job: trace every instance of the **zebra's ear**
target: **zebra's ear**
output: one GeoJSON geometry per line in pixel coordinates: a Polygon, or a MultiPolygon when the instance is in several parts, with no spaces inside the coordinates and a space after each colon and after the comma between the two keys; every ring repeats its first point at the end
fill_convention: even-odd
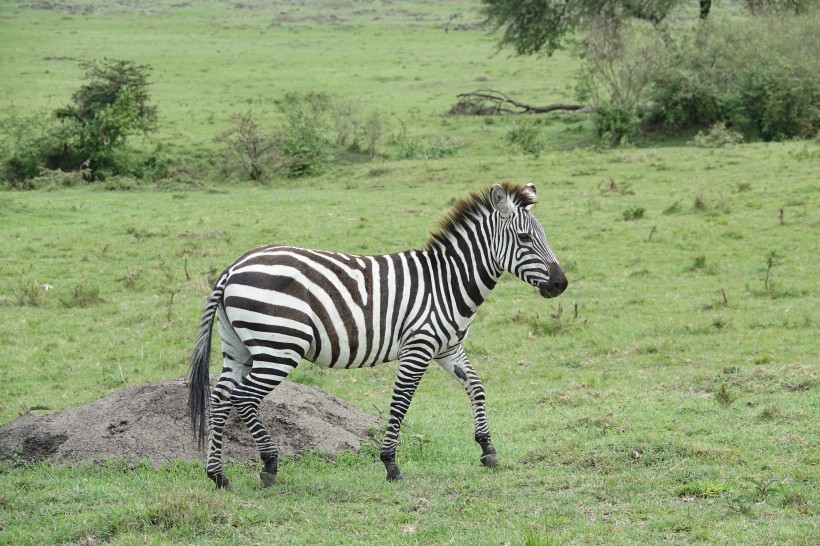
{"type": "Polygon", "coordinates": [[[493,208],[501,214],[502,218],[507,218],[511,216],[513,211],[512,207],[506,191],[500,184],[494,184],[490,193],[490,198],[493,208]]]}
{"type": "MultiPolygon", "coordinates": [[[[534,202],[535,199],[537,194],[536,189],[534,184],[530,183],[529,183],[524,187],[525,191],[531,194],[534,202]]],[[[524,208],[528,211],[531,211],[533,206],[532,202],[524,208]]]]}

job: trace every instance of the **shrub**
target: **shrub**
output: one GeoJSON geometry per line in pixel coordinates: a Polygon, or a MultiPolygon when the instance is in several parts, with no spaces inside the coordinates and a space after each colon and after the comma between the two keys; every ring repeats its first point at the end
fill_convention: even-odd
{"type": "Polygon", "coordinates": [[[611,146],[616,146],[625,140],[629,140],[637,134],[639,127],[639,109],[645,92],[656,73],[665,45],[658,30],[646,21],[634,20],[619,22],[601,16],[592,22],[584,44],[584,64],[577,83],[578,99],[597,105],[593,115],[598,135],[611,146]]]}
{"type": "Polygon", "coordinates": [[[696,33],[672,45],[668,50],[654,80],[650,98],[654,105],[651,118],[667,126],[676,129],[720,122],[741,132],[746,138],[770,141],[791,138],[811,138],[820,129],[820,71],[817,66],[820,50],[820,11],[815,10],[803,16],[766,16],[746,18],[739,20],[702,22],[696,33]]]}
{"type": "Polygon", "coordinates": [[[739,133],[728,128],[724,122],[717,122],[705,133],[701,131],[693,138],[693,145],[703,148],[715,148],[730,147],[743,141],[743,136],[739,133]]]}
{"type": "Polygon", "coordinates": [[[100,296],[98,287],[87,283],[87,281],[83,280],[75,284],[72,295],[62,301],[63,305],[70,308],[86,308],[95,305],[104,301],[100,296]]]}
{"type": "Polygon", "coordinates": [[[330,121],[330,113],[333,107],[333,98],[326,92],[310,92],[305,94],[289,93],[277,103],[278,109],[285,117],[285,124],[282,131],[282,153],[284,157],[287,174],[293,177],[317,174],[333,159],[331,133],[333,127],[330,121]]]}
{"type": "Polygon", "coordinates": [[[13,290],[16,297],[18,306],[28,306],[37,307],[45,305],[48,299],[48,292],[52,287],[47,283],[43,283],[27,278],[23,278],[13,290]]]}
{"type": "Polygon", "coordinates": [[[0,178],[9,186],[22,189],[37,187],[43,181],[33,181],[44,170],[70,172],[80,171],[89,181],[119,174],[140,177],[162,175],[168,163],[158,159],[162,155],[152,154],[147,158],[126,146],[128,138],[135,134],[147,134],[156,128],[156,108],[148,104],[147,79],[149,67],[122,60],[107,60],[101,63],[91,62],[83,63],[88,81],[73,94],[71,103],[50,113],[43,111],[28,117],[21,117],[13,111],[0,121],[0,155],[3,159],[0,168],[0,178]]]}
{"type": "Polygon", "coordinates": [[[396,158],[402,160],[419,159],[434,160],[453,155],[458,151],[458,144],[456,140],[450,139],[445,139],[441,137],[428,139],[417,136],[410,135],[404,122],[400,118],[399,120],[401,127],[398,133],[393,135],[392,143],[396,148],[396,158]]]}
{"type": "Polygon", "coordinates": [[[441,138],[426,139],[419,137],[398,136],[394,141],[396,148],[396,158],[402,160],[418,159],[435,160],[454,155],[458,150],[458,144],[453,140],[441,138]]]}
{"type": "Polygon", "coordinates": [[[622,102],[605,102],[597,106],[594,112],[593,118],[598,136],[611,147],[617,146],[624,142],[630,141],[637,135],[640,124],[634,107],[622,102]]]}
{"type": "Polygon", "coordinates": [[[757,137],[766,141],[783,140],[793,137],[810,138],[820,129],[820,74],[800,74],[783,59],[764,58],[756,64],[743,67],[738,71],[736,86],[727,101],[729,109],[728,116],[733,125],[750,137],[757,137]]]}
{"type": "Polygon", "coordinates": [[[712,123],[718,119],[721,108],[717,94],[714,88],[721,72],[717,67],[725,48],[729,47],[723,36],[710,32],[707,27],[712,23],[701,22],[694,35],[684,35],[680,41],[670,43],[663,55],[663,61],[655,74],[648,95],[653,107],[649,117],[650,121],[660,123],[674,130],[682,129],[693,126],[712,123]]]}
{"type": "Polygon", "coordinates": [[[129,136],[138,133],[146,134],[156,129],[156,108],[148,104],[149,96],[147,90],[150,67],[125,60],[107,59],[101,63],[93,62],[82,63],[89,81],[73,94],[71,104],[54,111],[54,115],[63,122],[59,136],[61,146],[48,156],[46,163],[49,168],[59,168],[65,170],[75,170],[84,165],[88,166],[92,179],[101,178],[113,174],[134,174],[134,164],[139,161],[123,150],[129,136]]]}
{"type": "Polygon", "coordinates": [[[641,207],[636,207],[627,209],[623,213],[623,221],[632,221],[642,219],[645,217],[645,208],[641,207]]]}
{"type": "Polygon", "coordinates": [[[725,383],[721,383],[720,386],[713,391],[714,399],[722,405],[727,406],[731,405],[737,398],[737,396],[731,388],[725,383]]]}
{"type": "Polygon", "coordinates": [[[365,156],[369,159],[377,155],[377,147],[386,126],[383,116],[377,110],[363,116],[356,104],[325,92],[289,93],[275,103],[284,122],[269,130],[262,127],[257,120],[258,116],[252,112],[232,116],[233,126],[216,137],[216,141],[225,145],[220,154],[222,172],[226,175],[236,175],[258,181],[277,171],[291,177],[309,176],[320,173],[331,163],[344,160],[357,160],[365,156]]]}
{"type": "Polygon", "coordinates": [[[29,189],[33,186],[27,181],[38,176],[45,167],[46,158],[50,151],[58,147],[57,133],[59,125],[56,119],[46,111],[41,111],[29,116],[19,116],[15,110],[10,110],[0,121],[0,156],[2,160],[0,164],[0,180],[10,187],[16,189],[29,189]]]}
{"type": "Polygon", "coordinates": [[[377,150],[377,145],[381,138],[387,128],[387,122],[383,115],[378,112],[372,111],[365,120],[361,130],[366,144],[365,152],[372,158],[376,156],[377,150]]]}
{"type": "Polygon", "coordinates": [[[506,135],[507,142],[517,149],[527,154],[537,158],[546,146],[546,141],[543,135],[540,125],[532,117],[528,117],[519,120],[509,129],[506,135]]]}
{"type": "Polygon", "coordinates": [[[234,125],[226,131],[216,136],[214,140],[225,145],[220,152],[220,169],[223,175],[229,176],[235,174],[255,180],[260,180],[273,170],[277,162],[282,160],[277,150],[281,147],[274,134],[263,130],[255,120],[255,115],[250,111],[243,114],[234,114],[230,117],[234,125]]]}
{"type": "Polygon", "coordinates": [[[83,170],[73,171],[66,172],[58,169],[54,170],[46,169],[42,169],[39,175],[33,178],[27,180],[27,184],[30,189],[51,188],[55,189],[59,188],[72,187],[80,185],[85,182],[84,177],[87,171],[83,170]]]}

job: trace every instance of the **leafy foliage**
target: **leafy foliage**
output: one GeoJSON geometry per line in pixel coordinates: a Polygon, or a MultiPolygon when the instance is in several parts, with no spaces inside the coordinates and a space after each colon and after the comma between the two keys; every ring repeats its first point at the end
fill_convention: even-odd
{"type": "Polygon", "coordinates": [[[682,0],[586,0],[571,2],[556,0],[482,0],[485,23],[497,31],[503,28],[504,32],[499,44],[500,47],[510,46],[520,55],[543,53],[549,55],[564,47],[564,43],[577,29],[585,30],[590,22],[601,20],[607,21],[614,25],[633,18],[648,21],[654,24],[659,24],[680,4],[682,0]]]}
{"type": "Polygon", "coordinates": [[[540,126],[535,120],[530,117],[526,117],[519,120],[507,131],[506,138],[509,143],[532,157],[537,158],[546,146],[546,141],[540,126]]]}
{"type": "Polygon", "coordinates": [[[36,186],[29,181],[38,176],[45,165],[47,153],[58,146],[57,134],[58,128],[58,123],[47,111],[41,111],[29,116],[22,116],[13,110],[0,120],[0,155],[3,159],[0,165],[0,180],[4,180],[11,187],[15,189],[29,189],[36,186]]]}
{"type": "Polygon", "coordinates": [[[817,60],[820,56],[820,16],[816,13],[804,16],[771,16],[724,22],[710,22],[702,25],[694,35],[684,37],[670,47],[656,77],[651,97],[654,107],[651,117],[671,128],[676,129],[720,122],[739,131],[748,139],[779,140],[796,137],[811,138],[820,128],[820,67],[817,60]]]}
{"type": "Polygon", "coordinates": [[[89,81],[72,95],[73,103],[54,111],[54,115],[63,122],[60,138],[61,149],[52,151],[47,162],[48,167],[75,170],[86,163],[90,169],[92,178],[104,177],[108,174],[118,174],[128,171],[127,160],[120,153],[129,136],[138,133],[146,134],[156,129],[156,107],[148,104],[149,96],[147,91],[149,67],[145,65],[137,65],[133,61],[110,59],[101,63],[93,62],[82,63],[89,81]]]}
{"type": "Polygon", "coordinates": [[[260,180],[270,171],[279,159],[277,151],[279,144],[275,135],[262,129],[257,122],[252,111],[242,114],[235,114],[231,116],[233,124],[230,128],[215,137],[215,141],[224,145],[220,153],[220,169],[223,175],[229,176],[234,173],[238,173],[252,180],[260,180]]]}
{"type": "Polygon", "coordinates": [[[364,115],[355,103],[326,92],[313,91],[305,93],[288,93],[275,103],[284,121],[279,126],[267,129],[260,124],[258,115],[252,111],[232,116],[233,126],[214,139],[225,146],[220,153],[222,175],[261,180],[278,172],[293,178],[319,174],[332,164],[339,161],[364,158],[371,159],[377,154],[377,147],[386,126],[383,116],[376,110],[364,115]]]}
{"type": "Polygon", "coordinates": [[[580,50],[585,65],[579,76],[578,97],[597,106],[594,116],[599,136],[613,146],[637,133],[648,98],[653,110],[649,119],[676,130],[723,121],[750,139],[777,140],[813,137],[820,124],[820,51],[818,11],[810,0],[746,0],[748,12],[765,16],[715,22],[707,17],[712,3],[701,3],[700,25],[669,24],[670,15],[682,3],[675,0],[587,0],[580,2],[513,2],[506,0],[483,0],[486,21],[496,30],[505,29],[498,47],[510,46],[520,55],[540,53],[553,54],[577,31],[583,31],[580,50]]]}
{"type": "Polygon", "coordinates": [[[72,103],[50,113],[43,111],[28,117],[18,115],[13,111],[0,122],[0,154],[3,158],[1,177],[12,187],[23,189],[38,187],[36,179],[44,169],[55,171],[81,171],[91,180],[118,174],[141,176],[148,172],[157,173],[160,166],[154,158],[143,160],[126,147],[128,138],[135,134],[146,134],[156,129],[156,108],[148,104],[149,96],[147,91],[149,67],[124,60],[107,60],[101,63],[93,62],[82,63],[89,81],[73,94],[72,103]]]}
{"type": "Polygon", "coordinates": [[[718,148],[729,147],[743,142],[743,136],[739,133],[728,128],[724,122],[717,122],[705,132],[699,131],[693,140],[693,144],[702,148],[718,148]]]}

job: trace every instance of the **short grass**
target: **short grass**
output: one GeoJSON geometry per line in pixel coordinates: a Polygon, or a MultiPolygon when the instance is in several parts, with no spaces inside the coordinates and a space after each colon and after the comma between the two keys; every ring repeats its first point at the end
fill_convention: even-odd
{"type": "MultiPolygon", "coordinates": [[[[458,92],[472,89],[477,76],[489,75],[491,85],[542,103],[565,100],[570,60],[507,59],[480,30],[444,32],[440,26],[458,9],[468,18],[473,5],[334,3],[342,23],[320,18],[308,5],[241,8],[239,3],[149,3],[92,9],[38,10],[4,4],[2,43],[2,95],[24,110],[61,105],[82,78],[72,58],[124,55],[157,67],[155,98],[166,121],[158,137],[183,155],[208,154],[212,136],[230,112],[278,98],[281,92],[321,87],[372,102],[416,123],[415,131],[462,141],[456,155],[429,161],[384,160],[341,167],[306,181],[278,180],[263,186],[210,184],[110,192],[97,187],[0,194],[0,344],[0,423],[36,408],[63,409],[93,400],[119,388],[183,375],[204,298],[218,273],[241,252],[259,244],[278,242],[358,253],[379,253],[419,246],[455,197],[498,180],[537,183],[541,203],[535,209],[571,282],[562,298],[546,301],[516,279],[505,278],[482,309],[465,345],[486,385],[490,423],[502,463],[495,471],[480,467],[466,395],[436,367],[424,378],[405,422],[399,453],[404,482],[387,484],[375,441],[360,452],[331,457],[316,453],[284,460],[276,486],[262,489],[253,465],[229,463],[232,492],[214,492],[201,463],[76,465],[0,465],[0,543],[183,544],[268,543],[309,544],[817,543],[820,538],[820,379],[818,375],[818,149],[815,143],[747,144],[713,151],[675,142],[611,150],[595,148],[588,122],[566,115],[543,122],[547,147],[538,158],[511,149],[504,138],[512,120],[439,117],[458,92]],[[252,61],[269,52],[268,76],[252,61]],[[270,66],[290,67],[284,79],[270,66]],[[306,57],[292,66],[298,49],[306,57]]],[[[321,387],[375,414],[386,413],[396,364],[352,372],[330,371],[303,364],[292,379],[321,387]]]]}
{"type": "Polygon", "coordinates": [[[0,3],[0,20],[5,22],[0,44],[0,107],[21,114],[64,106],[84,79],[78,62],[120,57],[152,66],[150,95],[158,107],[160,127],[156,136],[166,152],[179,157],[187,166],[213,166],[214,137],[231,126],[231,114],[250,112],[261,122],[273,122],[277,114],[275,102],[289,92],[323,91],[338,94],[358,104],[365,112],[378,111],[390,121],[393,134],[404,127],[413,135],[455,137],[462,141],[488,143],[481,124],[467,130],[452,131],[449,126],[464,127],[456,120],[440,123],[439,115],[455,104],[457,94],[481,88],[500,88],[515,97],[536,104],[562,102],[574,96],[572,75],[577,68],[564,53],[546,64],[496,51],[495,44],[479,26],[478,2],[305,2],[283,3],[218,1],[209,3],[154,0],[139,3],[94,1],[50,2],[23,4],[0,3]],[[453,30],[443,31],[451,17],[453,30]]]}
{"type": "MultiPolygon", "coordinates": [[[[407,478],[402,484],[385,484],[375,447],[335,459],[314,455],[286,460],[278,486],[263,491],[252,468],[232,465],[236,488],[228,495],[212,492],[199,464],[150,468],[34,465],[2,468],[3,540],[41,542],[82,540],[212,542],[238,541],[317,542],[499,543],[532,540],[615,542],[677,541],[811,543],[818,533],[818,418],[816,244],[817,188],[801,144],[744,146],[726,155],[685,148],[551,155],[552,172],[541,181],[538,213],[571,280],[570,290],[557,301],[543,301],[528,287],[508,277],[482,308],[467,347],[487,386],[491,425],[504,464],[495,472],[479,466],[466,395],[437,368],[421,384],[405,425],[399,457],[407,478]],[[773,249],[780,258],[765,289],[766,260],[773,249]],[[624,220],[623,210],[644,208],[641,219],[624,220]]],[[[459,157],[432,162],[405,162],[394,167],[402,176],[372,178],[365,166],[317,179],[304,186],[118,193],[87,189],[2,194],[4,245],[1,341],[4,345],[0,414],[6,421],[33,407],[63,408],[90,401],[117,388],[182,375],[202,302],[214,277],[239,251],[271,241],[365,253],[419,246],[453,197],[507,173],[513,181],[527,181],[537,160],[509,157],[487,160],[488,172],[477,178],[459,157]],[[35,304],[19,298],[45,284],[35,304]]],[[[386,412],[395,365],[344,373],[303,365],[293,379],[317,385],[375,413],[386,412]]]]}

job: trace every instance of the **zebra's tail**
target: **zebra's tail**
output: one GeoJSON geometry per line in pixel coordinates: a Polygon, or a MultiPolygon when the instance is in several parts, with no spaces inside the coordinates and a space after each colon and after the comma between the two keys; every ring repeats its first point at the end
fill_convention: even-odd
{"type": "Polygon", "coordinates": [[[208,407],[210,390],[209,377],[210,350],[214,318],[222,299],[228,275],[227,269],[219,278],[207,300],[202,315],[196,342],[190,358],[189,379],[189,393],[188,404],[193,434],[197,439],[199,450],[203,449],[205,444],[206,430],[206,415],[208,407]]]}

